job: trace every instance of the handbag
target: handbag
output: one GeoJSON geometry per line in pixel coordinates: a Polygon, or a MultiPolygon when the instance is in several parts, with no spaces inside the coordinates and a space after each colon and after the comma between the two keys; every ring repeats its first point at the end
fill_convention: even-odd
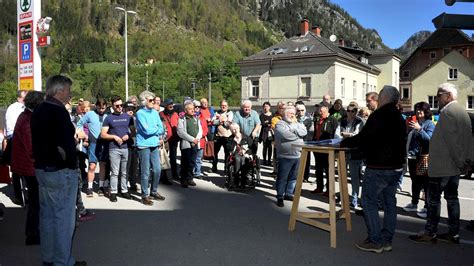
{"type": "Polygon", "coordinates": [[[161,169],[163,170],[167,170],[171,168],[170,161],[168,154],[164,146],[162,146],[159,148],[160,156],[160,161],[161,169]]]}
{"type": "Polygon", "coordinates": [[[205,145],[205,147],[203,155],[203,159],[209,160],[214,158],[214,141],[207,141],[205,145]]]}
{"type": "Polygon", "coordinates": [[[419,158],[419,159],[416,165],[416,175],[419,176],[428,176],[428,165],[429,155],[427,154],[422,154],[419,158]]]}

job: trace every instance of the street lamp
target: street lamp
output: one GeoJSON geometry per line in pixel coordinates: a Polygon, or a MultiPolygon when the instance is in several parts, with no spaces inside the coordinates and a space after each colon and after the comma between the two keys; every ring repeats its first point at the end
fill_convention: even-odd
{"type": "Polygon", "coordinates": [[[137,15],[137,11],[127,10],[121,7],[115,7],[115,9],[120,11],[124,12],[125,16],[125,25],[124,29],[125,43],[125,84],[126,100],[128,100],[128,90],[129,92],[128,83],[128,49],[127,30],[127,14],[137,15]]]}

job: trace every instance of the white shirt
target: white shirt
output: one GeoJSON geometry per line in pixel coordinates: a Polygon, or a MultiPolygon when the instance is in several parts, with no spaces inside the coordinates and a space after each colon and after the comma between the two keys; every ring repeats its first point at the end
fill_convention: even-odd
{"type": "Polygon", "coordinates": [[[8,107],[5,115],[6,127],[6,137],[8,138],[12,136],[14,131],[15,125],[20,114],[24,111],[25,107],[23,103],[15,102],[8,107]]]}

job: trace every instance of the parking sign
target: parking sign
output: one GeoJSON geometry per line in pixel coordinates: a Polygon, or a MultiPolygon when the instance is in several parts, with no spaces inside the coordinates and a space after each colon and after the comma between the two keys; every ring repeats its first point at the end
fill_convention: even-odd
{"type": "Polygon", "coordinates": [[[21,61],[27,62],[32,60],[32,51],[31,53],[32,47],[31,42],[24,42],[26,43],[21,43],[21,61]]]}

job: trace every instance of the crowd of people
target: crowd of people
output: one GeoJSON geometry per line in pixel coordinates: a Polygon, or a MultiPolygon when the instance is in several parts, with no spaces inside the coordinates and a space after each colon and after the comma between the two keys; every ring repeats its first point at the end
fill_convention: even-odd
{"type": "MultiPolygon", "coordinates": [[[[362,250],[376,252],[390,251],[396,222],[396,190],[401,187],[406,163],[412,180],[412,201],[402,209],[408,212],[413,211],[427,220],[424,232],[410,237],[413,241],[422,242],[441,240],[459,243],[459,202],[457,196],[460,174],[469,168],[472,155],[470,148],[471,126],[466,111],[456,103],[457,91],[452,84],[441,84],[437,95],[440,107],[439,119],[435,125],[430,105],[424,101],[414,104],[415,116],[403,117],[399,103],[400,95],[396,87],[386,86],[379,93],[371,92],[366,94],[366,106],[359,106],[357,102],[351,102],[344,108],[340,98],[332,103],[329,95],[325,95],[312,114],[308,112],[304,102],[278,102],[274,114],[268,101],[263,103],[260,115],[253,107],[251,101],[243,100],[239,110],[231,112],[227,100],[222,100],[218,111],[209,105],[206,98],[197,100],[187,97],[179,104],[168,98],[163,101],[150,91],[145,91],[124,101],[120,96],[97,100],[94,105],[80,98],[74,111],[70,102],[72,80],[59,74],[47,80],[45,93],[18,91],[18,101],[7,108],[4,161],[11,166],[15,203],[26,204],[21,186],[28,186],[28,208],[25,234],[27,245],[41,244],[42,259],[45,265],[62,264],[70,265],[74,260],[71,255],[71,241],[77,220],[86,221],[95,217],[94,213],[83,206],[81,191],[88,197],[105,196],[112,202],[133,199],[131,192],[139,193],[142,204],[149,206],[166,199],[159,191],[160,184],[171,185],[176,179],[183,188],[196,186],[195,178],[201,179],[205,173],[202,167],[203,160],[209,159],[212,164],[211,172],[219,172],[219,151],[224,148],[224,175],[238,177],[227,182],[227,188],[251,186],[251,178],[248,164],[254,156],[259,157],[261,166],[273,167],[277,206],[283,207],[285,202],[293,199],[302,146],[306,141],[322,141],[330,139],[342,139],[341,146],[352,148],[347,154],[347,165],[351,179],[351,207],[363,213],[368,231],[367,239],[355,245],[362,250]],[[449,233],[437,234],[440,211],[440,196],[443,191],[448,203],[449,233]],[[378,212],[381,207],[385,211],[383,228],[380,224],[378,212]],[[418,208],[420,198],[424,198],[424,207],[418,208]],[[258,145],[262,145],[262,154],[257,154],[258,145]],[[181,155],[179,166],[177,160],[178,147],[181,155]]],[[[313,162],[309,157],[304,168],[304,181],[309,182],[311,168],[315,166],[316,188],[310,193],[328,196],[328,155],[315,153],[313,162]]]]}

